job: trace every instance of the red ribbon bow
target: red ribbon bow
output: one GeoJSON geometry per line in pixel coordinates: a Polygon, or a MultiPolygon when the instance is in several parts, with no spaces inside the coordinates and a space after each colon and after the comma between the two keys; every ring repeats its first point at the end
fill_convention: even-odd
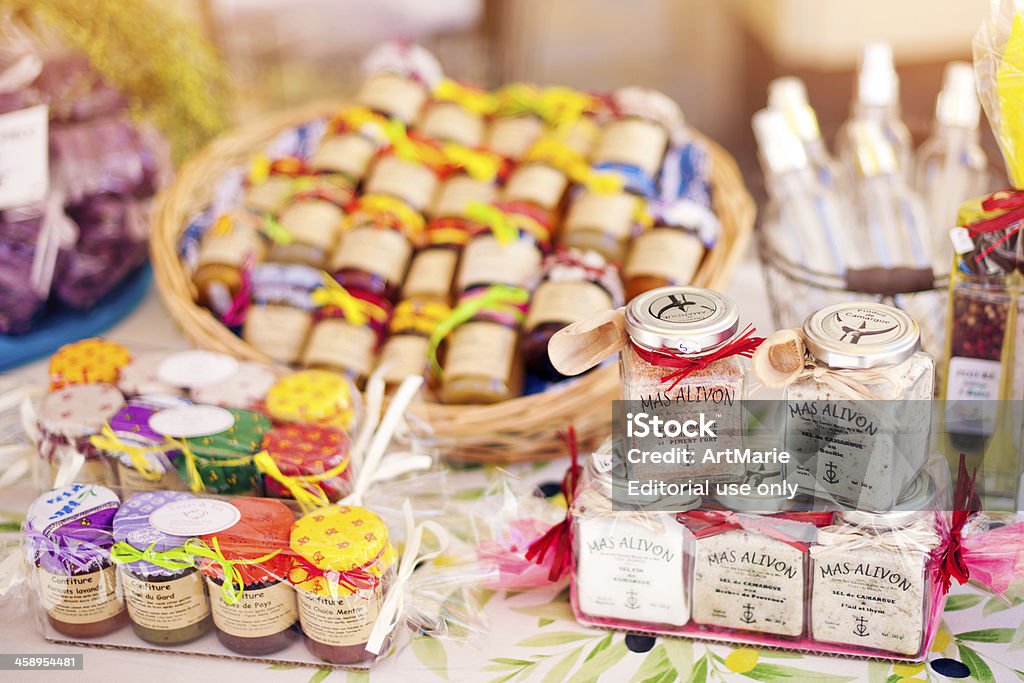
{"type": "Polygon", "coordinates": [[[666,368],[674,368],[672,372],[660,378],[661,383],[670,382],[669,391],[673,389],[686,377],[698,370],[702,370],[715,361],[733,356],[751,358],[754,351],[765,341],[765,337],[754,337],[756,330],[752,325],[748,325],[741,334],[726,344],[709,354],[693,357],[665,350],[649,350],[633,343],[633,348],[637,355],[651,365],[666,368]]]}
{"type": "Polygon", "coordinates": [[[1024,191],[1011,189],[997,191],[981,201],[981,209],[986,212],[997,211],[1005,211],[998,215],[983,219],[966,226],[972,234],[991,232],[1004,229],[1024,219],[1024,191]]]}
{"type": "MultiPolygon", "coordinates": [[[[785,526],[777,524],[778,519],[798,523],[810,524],[819,528],[832,524],[834,516],[832,511],[794,512],[784,512],[767,515],[744,515],[729,511],[711,510],[703,510],[697,509],[678,514],[677,519],[686,525],[697,538],[736,529],[742,529],[756,532],[791,545],[798,546],[804,545],[814,539],[798,539],[787,533],[785,526]]],[[[793,529],[804,529],[807,527],[793,527],[793,529]]]]}
{"type": "Polygon", "coordinates": [[[554,549],[548,579],[553,582],[558,580],[568,572],[572,564],[572,506],[579,482],[581,470],[578,460],[578,445],[574,429],[571,425],[565,434],[561,435],[570,450],[571,462],[562,481],[562,491],[565,496],[567,507],[565,518],[553,526],[539,538],[530,544],[525,555],[526,559],[538,565],[543,564],[549,550],[554,549]]]}
{"type": "Polygon", "coordinates": [[[375,590],[382,579],[367,570],[379,561],[379,555],[367,563],[344,571],[322,570],[301,556],[294,556],[293,564],[288,573],[288,580],[294,584],[300,584],[310,580],[322,577],[329,582],[333,582],[353,592],[360,590],[375,590]]]}
{"type": "Polygon", "coordinates": [[[980,509],[980,503],[975,491],[977,467],[968,477],[965,454],[960,455],[956,487],[954,497],[951,528],[947,540],[938,550],[938,564],[943,592],[949,592],[952,577],[956,579],[960,585],[964,584],[970,577],[969,569],[965,560],[962,535],[963,529],[970,516],[980,509]]]}

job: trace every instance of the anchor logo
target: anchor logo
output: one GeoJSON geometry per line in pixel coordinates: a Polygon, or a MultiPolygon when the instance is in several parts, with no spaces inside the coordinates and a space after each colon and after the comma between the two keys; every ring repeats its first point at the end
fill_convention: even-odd
{"type": "Polygon", "coordinates": [[[867,627],[867,619],[864,617],[857,617],[855,621],[856,621],[856,625],[854,629],[854,634],[860,637],[864,637],[869,635],[870,633],[867,627]]]}
{"type": "Polygon", "coordinates": [[[866,329],[867,321],[862,321],[859,326],[853,327],[844,323],[839,312],[835,314],[837,323],[843,333],[840,338],[840,341],[847,342],[851,344],[858,344],[862,337],[885,334],[897,329],[899,325],[894,325],[887,328],[875,330],[870,330],[866,329]]]}
{"type": "Polygon", "coordinates": [[[750,624],[754,623],[755,619],[754,613],[754,609],[753,605],[748,602],[743,607],[743,611],[741,615],[741,620],[743,623],[750,624]]]}
{"type": "Polygon", "coordinates": [[[825,468],[825,472],[823,478],[826,483],[835,484],[839,482],[836,465],[834,461],[827,461],[825,468]]]}
{"type": "Polygon", "coordinates": [[[630,609],[636,609],[640,607],[640,602],[639,602],[637,593],[633,590],[627,591],[625,606],[630,609]]]}

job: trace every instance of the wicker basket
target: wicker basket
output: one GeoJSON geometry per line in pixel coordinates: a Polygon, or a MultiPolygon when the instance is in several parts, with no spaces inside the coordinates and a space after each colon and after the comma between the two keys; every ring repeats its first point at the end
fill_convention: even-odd
{"type": "MultiPolygon", "coordinates": [[[[565,382],[545,392],[490,405],[443,405],[424,401],[413,408],[414,413],[431,426],[446,457],[456,460],[502,463],[548,459],[566,453],[557,433],[572,423],[584,448],[589,448],[608,433],[611,420],[611,401],[621,396],[617,367],[609,364],[579,378],[565,382]]],[[[205,308],[195,303],[195,290],[178,257],[177,243],[189,217],[209,203],[214,185],[228,169],[245,163],[253,152],[262,148],[281,130],[335,112],[344,103],[324,102],[292,110],[238,129],[218,139],[182,166],[175,182],[160,195],[155,208],[151,252],[156,281],[168,309],[190,339],[199,347],[224,352],[239,358],[270,362],[269,358],[226,328],[205,308]]],[[[727,283],[734,265],[744,252],[753,230],[756,209],[733,159],[717,145],[708,141],[712,157],[711,183],[715,210],[722,224],[718,243],[706,256],[693,284],[720,290],[727,283]]]]}

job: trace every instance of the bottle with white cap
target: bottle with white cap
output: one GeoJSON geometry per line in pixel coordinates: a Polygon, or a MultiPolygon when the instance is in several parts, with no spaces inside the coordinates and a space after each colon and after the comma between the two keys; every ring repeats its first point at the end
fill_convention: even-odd
{"type": "Polygon", "coordinates": [[[776,241],[775,248],[793,262],[819,272],[842,274],[849,267],[856,267],[858,260],[853,249],[845,242],[853,233],[850,223],[850,210],[834,189],[823,183],[808,155],[807,150],[783,113],[773,109],[765,109],[756,113],[752,120],[768,191],[772,200],[767,212],[766,224],[772,226],[767,234],[776,241]]]}
{"type": "Polygon", "coordinates": [[[822,137],[816,113],[810,104],[805,83],[800,78],[793,76],[786,76],[775,79],[768,84],[768,108],[783,113],[794,132],[803,144],[806,154],[820,181],[827,188],[842,192],[846,185],[842,168],[830,153],[822,137]]]}
{"type": "Polygon", "coordinates": [[[942,89],[937,98],[934,124],[931,135],[917,151],[916,186],[925,203],[935,252],[936,266],[942,273],[949,269],[952,253],[949,230],[956,222],[958,208],[964,201],[980,196],[989,190],[988,159],[979,142],[980,103],[976,91],[973,67],[965,62],[951,62],[946,67],[942,89]]]}
{"type": "Polygon", "coordinates": [[[884,137],[892,147],[898,169],[908,180],[912,178],[913,144],[909,130],[900,118],[899,91],[899,78],[894,66],[891,46],[885,43],[876,42],[865,45],[857,79],[856,95],[852,104],[850,118],[839,131],[837,144],[840,160],[852,172],[856,165],[856,145],[850,134],[850,126],[853,122],[865,120],[876,121],[880,127],[884,137]]]}

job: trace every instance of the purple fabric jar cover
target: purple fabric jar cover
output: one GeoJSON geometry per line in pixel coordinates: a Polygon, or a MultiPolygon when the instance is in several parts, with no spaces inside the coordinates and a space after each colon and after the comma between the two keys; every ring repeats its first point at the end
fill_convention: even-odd
{"type": "MultiPolygon", "coordinates": [[[[133,398],[109,420],[110,427],[120,439],[130,445],[151,446],[162,444],[166,438],[149,427],[149,418],[155,413],[168,408],[179,407],[191,405],[191,401],[182,397],[158,395],[147,395],[133,398]]],[[[162,453],[152,453],[144,456],[153,464],[166,473],[174,468],[173,460],[181,451],[169,450],[162,453]]],[[[127,454],[121,454],[120,460],[125,466],[133,467],[131,459],[127,454]]]]}
{"type": "MultiPolygon", "coordinates": [[[[161,491],[135,494],[126,500],[118,511],[113,521],[113,537],[115,543],[125,542],[138,550],[144,551],[152,545],[155,551],[163,551],[181,547],[190,538],[167,534],[156,529],[149,522],[150,515],[157,509],[169,503],[194,498],[192,494],[175,491],[161,491]]],[[[180,574],[182,570],[169,569],[155,565],[146,561],[140,560],[123,565],[133,573],[148,577],[170,577],[180,574]]]]}
{"type": "Polygon", "coordinates": [[[54,574],[77,574],[97,570],[109,563],[109,550],[113,542],[112,523],[119,506],[119,499],[111,489],[91,484],[72,484],[62,488],[52,490],[36,499],[30,506],[26,514],[25,533],[30,562],[54,574]]]}

